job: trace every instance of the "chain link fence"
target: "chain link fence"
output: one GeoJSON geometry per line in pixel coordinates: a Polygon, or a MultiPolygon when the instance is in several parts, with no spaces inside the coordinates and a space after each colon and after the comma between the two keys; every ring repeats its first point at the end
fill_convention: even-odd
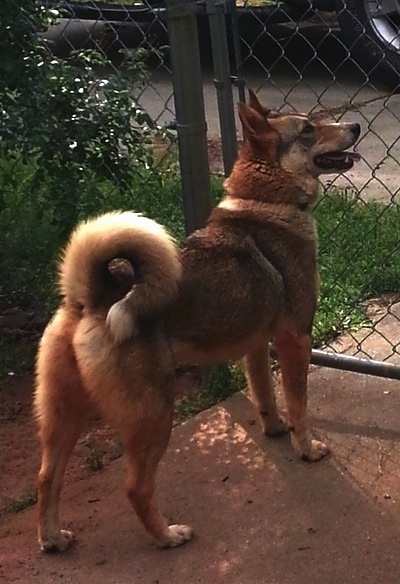
{"type": "MultiPolygon", "coordinates": [[[[99,181],[99,169],[110,171],[106,178],[114,185],[122,180],[123,199],[109,197],[110,204],[118,202],[149,214],[180,233],[200,225],[208,211],[210,188],[209,171],[228,174],[236,154],[237,121],[233,102],[244,99],[245,85],[252,87],[267,107],[325,114],[360,122],[363,129],[358,148],[364,159],[352,172],[323,181],[323,193],[316,211],[321,241],[321,309],[316,318],[316,344],[330,352],[369,359],[370,371],[398,378],[399,371],[390,367],[399,363],[400,311],[398,283],[400,279],[400,223],[398,181],[400,159],[399,130],[400,35],[400,9],[397,1],[303,1],[271,2],[267,0],[210,0],[194,2],[144,0],[140,2],[43,2],[44,7],[51,10],[53,20],[39,32],[52,56],[85,72],[91,67],[92,94],[98,93],[97,109],[104,109],[110,80],[122,74],[126,84],[112,86],[112,91],[128,92],[133,101],[135,149],[112,134],[117,130],[103,117],[104,131],[87,125],[97,139],[115,141],[120,152],[139,157],[135,168],[136,176],[144,175],[139,188],[130,189],[124,182],[119,160],[107,159],[107,149],[96,151],[90,161],[97,167],[92,180],[99,181]],[[107,64],[84,61],[89,50],[105,56],[107,64]],[[383,361],[387,366],[374,365],[371,360],[383,361]],[[178,148],[181,168],[176,167],[178,148]],[[186,221],[181,217],[182,201],[186,221]]],[[[40,7],[41,2],[15,3],[15,17],[24,20],[28,4],[40,7]]],[[[16,37],[13,42],[32,58],[26,46],[16,37]]],[[[359,362],[348,361],[342,366],[359,370],[359,362]]],[[[104,184],[95,197],[105,203],[104,184]]],[[[325,356],[316,351],[314,362],[324,362],[325,356]]],[[[96,210],[77,201],[85,213],[96,210]]],[[[77,149],[72,140],[70,151],[77,149]]],[[[83,187],[90,191],[88,180],[83,187]]]]}
{"type": "MultiPolygon", "coordinates": [[[[321,237],[320,256],[322,281],[331,268],[330,262],[336,250],[345,260],[328,287],[322,286],[321,305],[331,296],[330,309],[337,323],[331,329],[345,334],[322,341],[326,348],[332,352],[393,363],[399,363],[398,347],[400,336],[399,276],[397,269],[392,282],[388,281],[387,275],[397,263],[400,240],[398,225],[399,184],[397,179],[400,158],[399,117],[400,10],[397,2],[281,2],[269,7],[253,7],[247,4],[237,12],[238,32],[241,42],[241,60],[236,68],[247,83],[256,88],[268,106],[279,110],[283,108],[309,112],[323,112],[336,118],[358,121],[363,129],[358,148],[364,161],[348,174],[332,177],[323,182],[323,195],[320,205],[344,195],[348,198],[349,206],[331,209],[336,216],[334,223],[318,224],[321,237]],[[371,211],[371,222],[361,227],[354,224],[353,211],[362,222],[362,214],[371,211]],[[364,273],[362,287],[347,285],[348,273],[352,275],[354,285],[360,272],[364,273]],[[341,227],[358,233],[356,237],[344,237],[341,227]],[[363,316],[357,324],[353,319],[358,309],[363,316]],[[364,253],[372,239],[374,243],[372,253],[364,253]],[[343,295],[344,303],[339,307],[334,298],[343,295]],[[385,229],[391,232],[390,243],[384,236],[385,229]],[[387,219],[392,214],[395,221],[389,226],[387,219]],[[377,246],[382,252],[378,258],[375,253],[377,246]]],[[[362,371],[378,372],[371,362],[331,358],[315,350],[314,362],[362,371]]],[[[395,368],[381,367],[381,374],[399,376],[395,368]]]]}

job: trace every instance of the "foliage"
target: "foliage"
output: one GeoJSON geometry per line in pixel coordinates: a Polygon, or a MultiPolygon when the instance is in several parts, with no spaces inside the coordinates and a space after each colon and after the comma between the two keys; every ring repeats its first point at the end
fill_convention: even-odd
{"type": "Polygon", "coordinates": [[[59,14],[31,0],[2,0],[0,7],[0,232],[1,255],[0,312],[16,300],[21,307],[53,306],[55,296],[50,293],[57,252],[78,220],[107,210],[136,208],[162,220],[164,211],[173,224],[179,213],[176,164],[160,166],[153,156],[151,143],[155,136],[166,137],[132,95],[146,80],[145,56],[141,50],[125,54],[123,72],[111,70],[105,56],[93,51],[75,52],[67,62],[56,58],[49,52],[39,35],[59,14]]]}
{"type": "Polygon", "coordinates": [[[400,261],[398,229],[400,222],[400,207],[393,203],[388,205],[375,201],[364,201],[358,198],[355,193],[347,193],[331,189],[320,201],[315,210],[319,236],[319,268],[321,284],[319,305],[314,324],[314,343],[319,345],[345,330],[355,329],[367,322],[364,309],[364,302],[369,298],[378,296],[388,292],[398,292],[400,279],[400,261]]]}
{"type": "MultiPolygon", "coordinates": [[[[36,161],[24,161],[20,158],[10,159],[0,159],[0,185],[4,206],[0,214],[0,238],[2,250],[0,256],[0,273],[4,274],[0,282],[0,311],[15,305],[48,313],[53,309],[57,300],[57,289],[54,282],[59,251],[65,242],[66,230],[62,223],[63,216],[59,217],[60,201],[50,201],[49,192],[53,184],[52,177],[46,177],[38,184],[36,161]]],[[[122,189],[111,180],[95,178],[88,170],[89,179],[79,189],[75,203],[76,214],[81,218],[115,209],[127,210],[133,208],[143,212],[167,225],[178,237],[182,237],[184,230],[181,209],[179,178],[176,165],[168,164],[168,167],[144,168],[127,190],[122,189]]]]}
{"type": "Polygon", "coordinates": [[[176,417],[177,421],[182,422],[196,414],[229,397],[229,396],[245,387],[245,379],[242,366],[239,364],[220,364],[212,367],[203,374],[201,381],[201,385],[194,395],[185,395],[178,403],[176,409],[176,417]]]}
{"type": "MultiPolygon", "coordinates": [[[[40,39],[40,34],[59,14],[44,8],[32,0],[3,0],[0,4],[0,163],[0,312],[16,303],[21,307],[50,313],[56,302],[54,279],[58,253],[77,220],[113,209],[136,209],[165,224],[180,240],[184,234],[177,164],[169,158],[163,165],[156,162],[152,153],[151,143],[160,130],[133,97],[133,89],[139,88],[146,78],[143,53],[126,54],[124,74],[112,73],[104,56],[92,51],[75,52],[67,62],[54,58],[40,39]]],[[[396,205],[362,201],[352,194],[329,190],[315,209],[320,241],[319,259],[321,280],[321,293],[314,329],[314,343],[320,345],[345,329],[354,329],[367,321],[362,303],[370,297],[399,289],[400,261],[398,231],[400,208],[396,205]]],[[[185,417],[229,395],[244,385],[241,367],[225,365],[211,369],[202,389],[194,400],[181,400],[180,415],[185,417]]],[[[15,368],[9,353],[14,351],[11,341],[3,346],[4,362],[9,370],[15,368]]],[[[213,179],[213,200],[218,200],[222,193],[222,180],[213,179]]]]}

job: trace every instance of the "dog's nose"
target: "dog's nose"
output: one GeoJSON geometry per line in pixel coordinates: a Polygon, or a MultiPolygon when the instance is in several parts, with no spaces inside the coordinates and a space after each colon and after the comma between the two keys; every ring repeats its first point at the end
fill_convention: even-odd
{"type": "Polygon", "coordinates": [[[361,128],[360,124],[356,123],[354,123],[350,125],[350,129],[356,140],[359,136],[361,132],[361,128]]]}

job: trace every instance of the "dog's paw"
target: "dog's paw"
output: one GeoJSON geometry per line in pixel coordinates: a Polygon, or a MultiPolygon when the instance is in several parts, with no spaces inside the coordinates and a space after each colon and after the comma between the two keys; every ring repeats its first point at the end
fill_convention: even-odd
{"type": "Polygon", "coordinates": [[[322,442],[314,439],[310,441],[309,446],[306,451],[303,451],[300,453],[302,460],[309,462],[314,462],[319,460],[326,456],[329,452],[329,448],[322,442]]]}
{"type": "Polygon", "coordinates": [[[68,549],[71,545],[74,540],[73,532],[66,530],[61,530],[59,534],[53,537],[39,540],[40,547],[43,552],[52,553],[62,552],[68,549]]]}
{"type": "Polygon", "coordinates": [[[193,531],[191,527],[186,525],[177,525],[171,525],[168,527],[168,531],[165,537],[165,540],[161,544],[162,547],[177,547],[192,539],[193,531]]]}

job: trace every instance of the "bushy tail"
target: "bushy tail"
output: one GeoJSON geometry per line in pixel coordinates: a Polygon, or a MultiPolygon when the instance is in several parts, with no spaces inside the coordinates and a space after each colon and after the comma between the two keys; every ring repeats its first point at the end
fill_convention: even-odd
{"type": "Polygon", "coordinates": [[[135,334],[137,316],[141,314],[150,315],[163,309],[175,298],[181,274],[178,246],[164,228],[154,221],[133,212],[109,213],[79,224],[72,234],[64,252],[60,267],[60,282],[61,292],[68,304],[79,305],[89,310],[98,308],[99,300],[102,296],[101,286],[107,285],[104,276],[110,261],[116,258],[125,258],[131,263],[138,278],[128,293],[109,308],[106,321],[112,335],[117,342],[121,342],[135,334]]]}

